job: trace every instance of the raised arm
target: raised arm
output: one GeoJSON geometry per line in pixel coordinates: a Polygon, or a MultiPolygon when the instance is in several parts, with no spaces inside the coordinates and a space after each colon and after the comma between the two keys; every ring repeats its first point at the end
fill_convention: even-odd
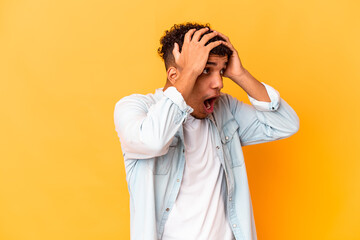
{"type": "Polygon", "coordinates": [[[262,101],[258,101],[250,96],[248,95],[251,105],[241,102],[227,94],[226,96],[232,113],[239,126],[238,131],[240,137],[241,143],[243,146],[267,142],[285,138],[295,134],[299,129],[299,119],[296,113],[285,100],[283,100],[275,89],[265,83],[261,83],[266,89],[271,100],[270,102],[262,101]]]}
{"type": "Polygon", "coordinates": [[[280,94],[275,89],[268,85],[255,79],[242,65],[237,51],[230,42],[229,38],[218,31],[218,34],[226,40],[223,44],[230,48],[233,52],[224,75],[229,78],[242,88],[247,94],[252,105],[246,104],[235,99],[228,95],[227,96],[231,110],[240,127],[238,130],[242,145],[248,145],[271,141],[288,137],[297,132],[299,128],[299,118],[293,109],[284,100],[280,98],[280,94]]]}
{"type": "Polygon", "coordinates": [[[210,50],[223,42],[219,41],[212,42],[205,46],[208,40],[215,36],[218,33],[210,33],[206,34],[200,39],[201,35],[208,31],[208,28],[203,28],[195,32],[196,29],[189,30],[185,35],[181,53],[178,44],[174,45],[173,52],[175,63],[168,70],[168,81],[164,88],[164,92],[160,99],[152,99],[151,96],[133,95],[122,99],[116,105],[114,114],[114,118],[116,130],[120,139],[123,151],[127,159],[146,159],[166,154],[174,136],[179,129],[186,118],[193,110],[187,102],[192,92],[195,83],[198,77],[202,72],[209,56],[210,50]]]}
{"type": "Polygon", "coordinates": [[[186,105],[181,95],[172,86],[162,93],[158,94],[160,100],[141,95],[131,95],[120,100],[115,107],[114,116],[115,128],[119,136],[123,152],[127,158],[136,159],[144,159],[164,155],[167,151],[172,139],[182,124],[187,115],[192,112],[192,108],[186,105]]]}

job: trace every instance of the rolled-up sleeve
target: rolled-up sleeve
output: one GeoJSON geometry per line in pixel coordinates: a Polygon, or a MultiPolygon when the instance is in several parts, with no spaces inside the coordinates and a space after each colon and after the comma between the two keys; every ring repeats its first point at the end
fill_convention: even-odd
{"type": "Polygon", "coordinates": [[[251,103],[257,110],[262,111],[275,111],[278,109],[280,102],[280,96],[279,92],[272,87],[268,85],[263,82],[261,82],[265,87],[270,98],[271,102],[259,101],[253,98],[249,95],[248,96],[249,99],[251,103]]]}
{"type": "Polygon", "coordinates": [[[242,145],[249,145],[267,142],[285,138],[295,134],[299,129],[299,119],[296,113],[288,103],[280,97],[279,92],[272,87],[262,82],[265,87],[270,98],[271,102],[259,101],[248,95],[251,105],[247,104],[228,95],[231,111],[239,125],[239,129],[238,130],[242,145]]]}
{"type": "Polygon", "coordinates": [[[167,152],[172,139],[187,117],[194,109],[187,105],[182,96],[174,87],[170,87],[161,94],[159,100],[153,97],[135,94],[130,96],[125,97],[116,103],[114,113],[115,130],[117,131],[121,144],[125,159],[145,159],[163,155],[167,152]]]}

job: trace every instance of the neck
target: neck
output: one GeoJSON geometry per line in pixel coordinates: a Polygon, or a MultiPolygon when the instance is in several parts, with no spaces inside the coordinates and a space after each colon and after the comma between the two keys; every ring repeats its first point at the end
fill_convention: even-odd
{"type": "Polygon", "coordinates": [[[168,81],[166,81],[166,83],[163,89],[164,92],[167,88],[172,86],[172,84],[168,81]]]}

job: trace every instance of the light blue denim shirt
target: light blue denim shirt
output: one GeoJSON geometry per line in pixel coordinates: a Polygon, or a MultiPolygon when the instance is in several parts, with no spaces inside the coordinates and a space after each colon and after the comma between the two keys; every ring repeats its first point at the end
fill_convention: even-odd
{"type": "MultiPolygon", "coordinates": [[[[131,239],[135,240],[146,239],[153,240],[162,238],[165,223],[174,204],[179,191],[183,176],[185,162],[184,151],[184,139],[182,125],[193,109],[187,105],[182,96],[174,87],[170,87],[164,91],[158,88],[154,94],[141,95],[137,94],[125,97],[116,103],[114,114],[115,128],[120,139],[125,164],[126,178],[130,195],[130,225],[131,239]]],[[[241,102],[229,95],[222,93],[219,100],[214,107],[214,112],[203,121],[210,121],[210,128],[215,140],[216,151],[225,172],[227,195],[225,205],[229,222],[236,240],[253,240],[257,239],[251,200],[243,154],[241,146],[267,142],[285,138],[297,132],[299,128],[299,118],[293,109],[282,99],[277,91],[269,85],[263,83],[272,102],[258,101],[248,95],[251,105],[241,102]]]]}

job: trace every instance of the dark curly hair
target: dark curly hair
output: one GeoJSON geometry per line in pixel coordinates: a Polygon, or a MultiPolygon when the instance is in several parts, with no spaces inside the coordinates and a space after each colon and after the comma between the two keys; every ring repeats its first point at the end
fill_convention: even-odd
{"type": "MultiPolygon", "coordinates": [[[[211,28],[209,23],[205,24],[205,25],[197,23],[192,23],[189,22],[181,24],[174,24],[170,30],[166,30],[164,35],[161,37],[160,41],[161,47],[159,47],[157,51],[159,55],[164,61],[166,70],[171,66],[176,66],[174,57],[172,53],[175,41],[179,46],[179,51],[181,52],[182,47],[185,35],[189,30],[195,28],[197,32],[197,30],[208,26],[209,30],[203,34],[206,34],[212,32],[211,28]]],[[[223,56],[227,55],[228,59],[233,53],[231,49],[221,43],[219,46],[217,46],[210,51],[210,54],[214,54],[216,55],[223,56]]],[[[226,40],[219,36],[216,36],[211,39],[204,45],[206,45],[212,42],[220,40],[226,40]]],[[[201,39],[203,35],[199,38],[201,39]]]]}

